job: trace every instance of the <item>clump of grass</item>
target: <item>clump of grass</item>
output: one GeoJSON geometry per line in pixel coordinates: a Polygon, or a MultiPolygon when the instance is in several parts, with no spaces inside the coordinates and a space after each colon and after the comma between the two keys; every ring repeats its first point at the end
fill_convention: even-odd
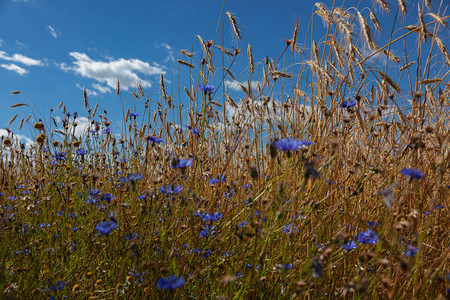
{"type": "MultiPolygon", "coordinates": [[[[186,109],[181,103],[181,85],[169,88],[161,74],[158,92],[147,94],[139,84],[125,98],[118,79],[116,92],[122,101],[123,121],[117,126],[97,104],[91,109],[86,92],[82,95],[87,117],[69,113],[63,102],[46,118],[24,101],[12,107],[32,110],[28,116],[14,115],[10,124],[21,118],[20,127],[27,125],[36,141],[27,147],[18,143],[12,130],[1,141],[0,180],[0,292],[8,298],[167,298],[274,299],[347,297],[351,298],[430,299],[448,296],[448,201],[450,192],[449,165],[449,55],[443,39],[437,36],[446,24],[441,12],[423,14],[424,6],[420,4],[418,25],[405,25],[388,36],[387,43],[375,42],[361,8],[334,7],[331,12],[323,4],[316,4],[316,12],[324,21],[328,34],[309,45],[298,45],[299,22],[295,23],[293,36],[278,59],[266,58],[258,62],[248,44],[246,61],[248,78],[240,78],[232,68],[239,58],[240,49],[229,50],[199,36],[199,55],[182,49],[177,63],[193,72],[183,89],[189,100],[186,109]],[[417,48],[412,42],[427,37],[417,48]]],[[[236,39],[242,37],[234,16],[226,12],[236,39]]],[[[374,12],[368,11],[375,29],[383,31],[374,12]]],[[[392,7],[385,1],[375,1],[388,13],[392,7]]],[[[402,15],[406,12],[404,1],[398,1],[402,15]]]]}

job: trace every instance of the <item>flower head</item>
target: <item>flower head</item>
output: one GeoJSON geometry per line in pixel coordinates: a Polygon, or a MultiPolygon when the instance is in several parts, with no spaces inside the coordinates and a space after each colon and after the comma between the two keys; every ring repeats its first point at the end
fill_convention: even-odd
{"type": "Polygon", "coordinates": [[[158,279],[155,285],[156,288],[163,289],[173,290],[178,288],[182,286],[185,282],[185,280],[183,276],[177,277],[179,276],[173,275],[168,278],[158,278],[158,279]]]}
{"type": "Polygon", "coordinates": [[[357,245],[355,241],[349,241],[346,243],[344,243],[341,245],[342,249],[347,250],[352,250],[357,248],[357,245]]]}
{"type": "Polygon", "coordinates": [[[213,91],[215,87],[212,85],[208,85],[200,84],[198,87],[199,90],[205,92],[203,93],[211,92],[213,91]]]}
{"type": "Polygon", "coordinates": [[[119,180],[121,183],[125,183],[129,182],[133,183],[144,178],[144,175],[143,175],[138,172],[134,173],[134,174],[132,173],[128,174],[126,178],[122,176],[119,179],[119,180]]]}
{"type": "Polygon", "coordinates": [[[189,159],[180,159],[173,161],[170,167],[171,168],[186,168],[192,165],[193,161],[193,159],[191,158],[189,159]]]}
{"type": "Polygon", "coordinates": [[[411,245],[411,244],[409,245],[408,245],[405,255],[406,257],[413,256],[411,257],[416,257],[417,252],[419,252],[418,248],[411,245]]]}
{"type": "Polygon", "coordinates": [[[111,221],[107,222],[99,223],[95,228],[101,236],[102,235],[108,235],[114,230],[118,227],[117,223],[113,221],[111,221]]]}
{"type": "Polygon", "coordinates": [[[355,106],[356,105],[356,101],[354,100],[349,101],[345,100],[341,103],[340,107],[343,108],[351,108],[355,106]]]}
{"type": "Polygon", "coordinates": [[[66,155],[67,153],[68,152],[63,152],[56,150],[58,151],[55,151],[54,159],[58,160],[59,161],[66,161],[67,159],[66,155]]]}
{"type": "Polygon", "coordinates": [[[290,138],[286,138],[284,139],[278,140],[273,143],[273,145],[277,148],[282,151],[295,151],[303,147],[304,146],[308,146],[312,144],[312,142],[299,140],[290,138]]]}
{"type": "Polygon", "coordinates": [[[76,154],[79,156],[83,156],[87,154],[88,152],[88,150],[82,148],[77,150],[76,149],[76,154]]]}
{"type": "Polygon", "coordinates": [[[217,212],[213,214],[206,213],[202,214],[199,215],[202,220],[205,221],[212,221],[210,222],[216,221],[222,218],[223,216],[223,214],[219,212],[217,212]]]}
{"type": "Polygon", "coordinates": [[[164,194],[178,194],[183,190],[183,186],[179,185],[167,185],[164,187],[159,187],[160,192],[164,194]]]}
{"type": "Polygon", "coordinates": [[[370,229],[366,230],[368,231],[363,231],[359,233],[358,232],[357,238],[356,236],[358,242],[364,244],[376,244],[379,238],[379,237],[375,232],[370,229]]]}
{"type": "Polygon", "coordinates": [[[147,136],[146,139],[147,142],[152,142],[154,144],[158,144],[162,143],[163,139],[161,138],[159,138],[155,136],[151,135],[152,136],[147,136]]]}
{"type": "Polygon", "coordinates": [[[404,168],[399,172],[402,174],[406,176],[410,176],[411,179],[416,179],[418,180],[424,177],[424,175],[421,171],[417,169],[404,168]]]}

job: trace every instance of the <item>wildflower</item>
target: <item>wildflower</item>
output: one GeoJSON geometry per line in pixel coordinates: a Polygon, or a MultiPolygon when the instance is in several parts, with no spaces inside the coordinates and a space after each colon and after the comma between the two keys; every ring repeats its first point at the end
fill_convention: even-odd
{"type": "Polygon", "coordinates": [[[349,101],[345,100],[341,103],[340,107],[343,108],[351,108],[355,106],[356,106],[356,101],[354,100],[349,101]]]}
{"type": "Polygon", "coordinates": [[[212,235],[216,232],[215,231],[216,226],[215,225],[211,226],[210,225],[206,225],[200,232],[200,238],[203,238],[209,236],[207,235],[212,235]]]}
{"type": "Polygon", "coordinates": [[[406,257],[413,256],[411,257],[416,257],[417,252],[419,252],[418,248],[411,245],[411,244],[409,245],[408,245],[405,255],[406,257]]]}
{"type": "Polygon", "coordinates": [[[153,136],[147,136],[146,139],[147,142],[152,142],[154,144],[158,144],[162,143],[163,139],[152,135],[153,136]]]}
{"type": "Polygon", "coordinates": [[[57,281],[55,285],[52,284],[51,289],[53,291],[59,290],[63,290],[65,287],[65,283],[61,281],[57,281]]]}
{"type": "Polygon", "coordinates": [[[3,141],[3,143],[6,147],[7,146],[11,144],[11,140],[9,138],[5,138],[3,141]]]}
{"type": "Polygon", "coordinates": [[[39,143],[43,143],[46,137],[44,133],[43,135],[42,133],[38,135],[36,139],[36,142],[39,143]]]}
{"type": "Polygon", "coordinates": [[[223,217],[223,214],[219,212],[217,212],[213,214],[212,215],[208,213],[202,214],[200,214],[200,218],[204,221],[212,221],[210,222],[216,221],[223,217]]]}
{"type": "Polygon", "coordinates": [[[40,122],[35,122],[37,123],[34,123],[33,127],[38,130],[43,130],[44,128],[44,124],[40,122]]]}
{"type": "Polygon", "coordinates": [[[130,117],[134,117],[135,118],[140,116],[140,113],[130,113],[129,115],[130,117]]]}
{"type": "Polygon", "coordinates": [[[375,232],[370,229],[366,230],[368,231],[363,231],[359,233],[358,232],[357,238],[356,236],[358,242],[364,244],[376,244],[379,238],[379,237],[375,232]]]}
{"type": "Polygon", "coordinates": [[[341,245],[342,249],[347,250],[352,250],[357,248],[357,245],[355,241],[348,241],[348,242],[341,245]]]}
{"type": "Polygon", "coordinates": [[[87,154],[88,152],[88,150],[82,148],[77,150],[76,149],[76,154],[79,156],[83,156],[87,154]]]}
{"type": "Polygon", "coordinates": [[[210,184],[213,185],[217,184],[219,181],[217,178],[211,178],[209,181],[210,184]]]}
{"type": "Polygon", "coordinates": [[[62,152],[57,150],[56,152],[55,150],[55,155],[52,157],[58,161],[66,161],[67,159],[66,154],[67,154],[66,152],[62,152]]]}
{"type": "Polygon", "coordinates": [[[112,131],[111,130],[110,128],[106,128],[104,129],[103,130],[103,134],[108,134],[112,131]]]}
{"type": "Polygon", "coordinates": [[[81,287],[79,284],[75,284],[72,289],[73,292],[77,292],[80,291],[81,287]]]}
{"type": "Polygon", "coordinates": [[[95,228],[101,236],[102,235],[108,235],[119,226],[113,221],[108,221],[110,222],[105,222],[98,224],[95,228]]]}
{"type": "Polygon", "coordinates": [[[215,87],[212,85],[208,85],[200,84],[198,87],[199,90],[204,92],[205,93],[211,92],[213,91],[215,87]]]}
{"type": "Polygon", "coordinates": [[[119,180],[121,183],[125,183],[129,182],[133,183],[144,178],[144,175],[143,175],[138,172],[134,173],[129,173],[126,178],[122,176],[119,179],[119,180]]]}
{"type": "Polygon", "coordinates": [[[299,140],[290,138],[286,138],[284,139],[278,140],[273,143],[274,146],[280,150],[285,152],[286,151],[295,151],[303,147],[304,146],[308,146],[312,144],[312,142],[299,140]]]}
{"type": "Polygon", "coordinates": [[[242,186],[242,188],[246,188],[250,187],[250,184],[246,184],[242,186]]]}
{"type": "Polygon", "coordinates": [[[178,194],[183,190],[183,186],[179,185],[168,185],[165,187],[159,187],[160,192],[164,194],[178,194]]]}
{"type": "Polygon", "coordinates": [[[194,127],[187,125],[189,126],[186,126],[191,132],[193,135],[200,135],[201,132],[199,128],[194,127]]]}
{"type": "Polygon", "coordinates": [[[414,169],[404,168],[399,172],[402,174],[406,176],[410,176],[410,179],[416,179],[418,180],[424,177],[424,175],[420,170],[414,169]]]}
{"type": "Polygon", "coordinates": [[[108,202],[109,202],[115,198],[116,197],[109,193],[104,193],[103,196],[103,200],[107,201],[108,202]]]}
{"type": "Polygon", "coordinates": [[[314,168],[314,167],[313,163],[309,162],[305,162],[304,167],[305,165],[305,177],[308,178],[316,179],[320,176],[320,172],[314,168]]]}
{"type": "Polygon", "coordinates": [[[178,159],[174,161],[170,167],[171,168],[186,168],[192,165],[193,161],[193,159],[191,158],[189,159],[178,159]]]}
{"type": "Polygon", "coordinates": [[[185,282],[185,280],[183,276],[179,277],[175,275],[173,275],[168,278],[158,278],[158,279],[155,285],[156,288],[163,289],[173,290],[178,288],[182,286],[185,282]]]}

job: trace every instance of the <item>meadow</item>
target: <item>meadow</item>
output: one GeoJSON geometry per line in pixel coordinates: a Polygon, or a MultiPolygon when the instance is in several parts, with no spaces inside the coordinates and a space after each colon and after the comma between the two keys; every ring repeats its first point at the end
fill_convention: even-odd
{"type": "MultiPolygon", "coordinates": [[[[149,92],[137,83],[134,91],[122,92],[118,79],[115,104],[123,106],[123,120],[116,123],[84,93],[84,112],[70,113],[63,101],[44,117],[24,91],[15,91],[18,101],[11,109],[21,111],[10,120],[10,125],[29,130],[35,142],[27,147],[16,140],[12,128],[0,141],[0,293],[4,299],[327,299],[448,299],[450,291],[448,202],[450,198],[449,143],[450,55],[446,46],[449,41],[445,1],[433,12],[428,0],[406,6],[403,0],[394,3],[378,0],[371,6],[350,7],[317,3],[308,24],[293,24],[293,34],[286,39],[279,57],[254,60],[251,45],[232,48],[217,37],[210,41],[199,36],[190,50],[181,50],[174,66],[174,78],[189,70],[188,84],[170,85],[163,74],[149,92]],[[381,27],[377,13],[390,16],[392,27],[381,27]],[[327,29],[322,39],[312,39],[313,26],[327,29]],[[244,57],[247,61],[245,70],[234,70],[235,59],[244,57]],[[76,126],[83,115],[89,120],[81,135],[76,126]],[[405,23],[407,13],[417,15],[413,24],[405,23]]],[[[230,31],[237,42],[242,37],[237,16],[223,11],[217,27],[230,31]]]]}

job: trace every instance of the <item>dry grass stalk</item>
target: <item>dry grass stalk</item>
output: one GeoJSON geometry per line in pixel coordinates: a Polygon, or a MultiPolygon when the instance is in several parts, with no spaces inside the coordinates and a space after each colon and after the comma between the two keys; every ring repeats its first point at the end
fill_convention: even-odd
{"type": "Polygon", "coordinates": [[[416,61],[412,61],[414,62],[411,62],[407,64],[406,64],[399,69],[401,71],[402,71],[412,65],[416,63],[416,61]]]}
{"type": "Polygon", "coordinates": [[[230,23],[237,39],[241,39],[241,36],[240,31],[237,25],[236,19],[232,13],[228,11],[226,11],[226,15],[228,16],[230,23]]]}
{"type": "Polygon", "coordinates": [[[421,39],[424,41],[426,41],[428,34],[424,20],[423,12],[421,8],[420,4],[418,4],[418,16],[420,24],[419,31],[421,35],[421,39]]]}
{"type": "Polygon", "coordinates": [[[439,83],[443,81],[443,79],[439,78],[427,78],[429,79],[425,79],[418,82],[418,84],[428,84],[439,83]]]}
{"type": "Polygon", "coordinates": [[[195,68],[195,66],[185,61],[178,59],[177,62],[183,65],[187,66],[191,68],[195,68]]]}
{"type": "Polygon", "coordinates": [[[92,115],[93,118],[96,114],[97,108],[98,110],[99,103],[97,102],[94,108],[92,115]]]}
{"type": "Polygon", "coordinates": [[[450,55],[447,49],[441,39],[436,37],[435,40],[438,47],[445,57],[446,58],[446,62],[450,67],[450,55]]]}
{"type": "Polygon", "coordinates": [[[162,74],[160,74],[160,87],[163,98],[167,103],[167,96],[165,88],[164,79],[162,74]]]}
{"type": "Polygon", "coordinates": [[[237,104],[234,102],[232,98],[227,95],[225,95],[226,98],[228,103],[233,107],[237,109],[238,108],[239,108],[237,104]]]}
{"type": "Polygon", "coordinates": [[[397,63],[400,63],[400,59],[391,52],[393,51],[388,50],[384,50],[383,52],[388,58],[397,63]]]}
{"type": "Polygon", "coordinates": [[[320,60],[318,49],[317,45],[316,45],[315,41],[312,41],[311,52],[311,59],[312,59],[317,62],[321,61],[320,60]]]}
{"type": "Polygon", "coordinates": [[[401,90],[397,84],[385,73],[381,71],[377,70],[377,71],[386,82],[395,90],[400,93],[401,91],[401,90]]]}
{"type": "Polygon", "coordinates": [[[398,0],[398,5],[402,14],[406,14],[406,5],[405,0],[398,0]]]}
{"type": "Polygon", "coordinates": [[[315,72],[323,77],[325,77],[329,82],[333,82],[333,80],[329,73],[324,69],[325,68],[320,67],[318,63],[312,60],[310,60],[306,62],[308,64],[311,69],[311,70],[315,72]]]}
{"type": "Polygon", "coordinates": [[[444,18],[444,17],[438,15],[430,12],[431,13],[427,13],[427,15],[429,15],[437,22],[447,28],[449,28],[447,23],[444,18]]]}
{"type": "Polygon", "coordinates": [[[426,0],[424,1],[426,6],[427,6],[428,9],[431,9],[431,0],[426,0]]]}
{"type": "Polygon", "coordinates": [[[297,20],[296,23],[291,41],[292,54],[294,54],[294,50],[295,51],[297,47],[296,45],[298,32],[299,24],[299,20],[297,20]]]}
{"type": "Polygon", "coordinates": [[[181,51],[180,49],[180,53],[181,53],[190,58],[194,57],[193,56],[193,53],[189,52],[186,50],[182,49],[181,51]]]}
{"type": "Polygon", "coordinates": [[[386,12],[390,13],[390,10],[388,2],[384,0],[375,0],[381,8],[385,10],[386,12]]]}
{"type": "Polygon", "coordinates": [[[185,87],[184,88],[185,93],[186,93],[191,101],[194,101],[194,99],[191,94],[189,90],[185,87]]]}
{"type": "Polygon", "coordinates": [[[84,105],[86,109],[89,105],[88,102],[87,92],[85,87],[83,90],[84,105]]]}
{"type": "Polygon", "coordinates": [[[357,11],[358,19],[360,25],[367,44],[370,50],[376,50],[377,48],[376,44],[375,43],[372,38],[371,31],[371,30],[367,23],[365,19],[359,11],[357,11]]]}
{"type": "Polygon", "coordinates": [[[145,97],[144,94],[143,90],[140,84],[138,83],[137,82],[137,86],[140,93],[142,97],[145,97]]]}
{"type": "Polygon", "coordinates": [[[335,14],[343,18],[347,19],[347,20],[351,18],[350,14],[344,10],[343,9],[342,7],[338,7],[334,9],[333,14],[335,14]]]}
{"type": "Polygon", "coordinates": [[[119,95],[120,93],[120,85],[119,78],[117,78],[116,91],[116,95],[119,95]]]}
{"type": "Polygon", "coordinates": [[[254,64],[253,60],[252,51],[250,44],[248,44],[247,51],[248,58],[249,64],[249,68],[251,73],[253,74],[254,72],[254,64]]]}
{"type": "Polygon", "coordinates": [[[9,122],[9,124],[12,124],[16,119],[19,114],[16,114],[9,122]]]}
{"type": "Polygon", "coordinates": [[[213,46],[217,48],[226,54],[230,56],[234,56],[234,54],[230,51],[218,45],[215,45],[213,46]]]}
{"type": "Polygon", "coordinates": [[[9,107],[12,108],[23,106],[30,106],[28,104],[22,103],[17,103],[19,104],[15,104],[11,106],[9,107]]]}
{"type": "Polygon", "coordinates": [[[369,15],[371,20],[374,25],[374,26],[378,32],[381,32],[381,26],[375,14],[371,11],[370,10],[369,15]]]}
{"type": "Polygon", "coordinates": [[[236,80],[234,75],[233,75],[229,69],[224,67],[223,69],[225,70],[230,77],[234,80],[236,80]]]}
{"type": "Polygon", "coordinates": [[[319,15],[325,23],[330,24],[332,23],[332,16],[330,12],[327,9],[324,4],[320,3],[315,3],[317,10],[315,13],[319,15]]]}
{"type": "Polygon", "coordinates": [[[292,76],[290,74],[283,72],[275,70],[269,73],[273,76],[275,76],[287,78],[291,78],[292,76]]]}

